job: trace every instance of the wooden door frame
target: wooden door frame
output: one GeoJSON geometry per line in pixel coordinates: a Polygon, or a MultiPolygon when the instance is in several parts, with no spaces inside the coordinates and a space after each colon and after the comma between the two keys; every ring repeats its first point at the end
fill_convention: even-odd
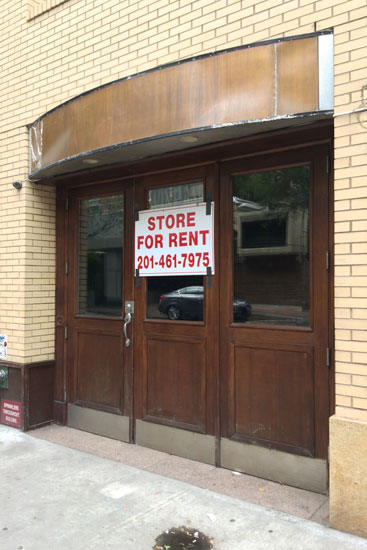
{"type": "MultiPolygon", "coordinates": [[[[59,237],[57,249],[57,280],[56,327],[57,362],[60,366],[56,370],[57,376],[55,390],[54,414],[56,421],[63,424],[67,423],[67,406],[70,399],[69,395],[73,395],[71,368],[68,362],[68,356],[70,344],[68,325],[68,317],[76,308],[76,297],[75,293],[78,270],[77,265],[77,217],[76,202],[81,199],[108,196],[112,194],[124,194],[124,223],[122,317],[103,317],[111,320],[114,325],[121,327],[122,334],[124,311],[124,301],[133,299],[134,288],[133,281],[133,240],[127,237],[133,226],[133,213],[134,191],[132,179],[128,179],[109,182],[102,187],[94,182],[87,186],[71,185],[57,189],[57,233],[59,237]],[[74,200],[76,200],[73,211],[70,206],[74,200]]],[[[133,347],[125,348],[124,340],[121,340],[121,351],[125,368],[122,399],[122,415],[132,418],[133,402],[131,389],[133,385],[133,347]]],[[[92,324],[98,322],[98,317],[86,315],[85,319],[90,319],[92,324]]],[[[132,441],[132,422],[129,422],[129,440],[132,441]]],[[[129,332],[131,337],[132,325],[129,325],[129,332]]],[[[103,406],[94,409],[104,411],[103,406]]]]}
{"type": "MultiPolygon", "coordinates": [[[[241,443],[236,443],[237,436],[230,437],[231,430],[228,424],[229,418],[227,403],[234,399],[227,386],[228,372],[222,372],[221,385],[221,401],[223,406],[222,431],[224,439],[221,438],[223,465],[232,469],[243,468],[245,472],[258,475],[265,463],[269,470],[269,478],[320,492],[327,491],[328,431],[328,420],[332,405],[330,398],[332,391],[332,367],[327,365],[327,348],[332,349],[332,296],[330,290],[332,286],[332,270],[326,267],[326,251],[331,252],[330,236],[332,224],[330,212],[331,182],[330,173],[327,168],[330,151],[328,142],[290,149],[286,148],[277,154],[264,152],[263,156],[229,161],[222,164],[223,181],[221,181],[221,206],[229,225],[232,221],[232,174],[260,172],[267,170],[312,163],[314,172],[311,176],[312,187],[311,192],[312,203],[310,224],[311,228],[310,255],[311,282],[310,295],[313,304],[310,314],[311,328],[306,330],[279,327],[251,325],[251,321],[241,329],[231,322],[230,306],[233,300],[231,283],[220,289],[225,292],[220,301],[225,303],[226,314],[221,329],[221,365],[225,365],[228,355],[225,333],[234,333],[232,337],[247,348],[254,347],[257,340],[262,346],[262,334],[268,334],[265,341],[273,342],[269,349],[289,345],[287,341],[291,332],[303,336],[294,341],[302,352],[302,342],[311,347],[316,366],[312,368],[314,399],[314,450],[308,455],[311,459],[303,459],[301,449],[297,452],[300,456],[295,467],[289,462],[289,479],[279,464],[287,462],[286,446],[270,441],[257,442],[260,446],[256,452],[255,438],[241,438],[237,441],[247,442],[247,451],[241,448],[241,443]],[[327,240],[318,241],[317,236],[316,222],[321,220],[323,227],[322,234],[327,240]],[[323,304],[322,322],[315,312],[317,304],[323,304]],[[270,454],[274,457],[275,468],[272,472],[270,454]],[[317,199],[316,190],[323,196],[321,201],[317,199]],[[251,458],[243,460],[244,453],[251,458]],[[313,247],[318,252],[315,257],[313,247]],[[300,472],[305,473],[303,480],[300,472]],[[317,290],[319,296],[313,293],[317,290]]],[[[232,248],[232,235],[222,226],[222,250],[232,248]]],[[[228,272],[232,278],[233,261],[232,257],[221,265],[221,279],[228,272]]]]}

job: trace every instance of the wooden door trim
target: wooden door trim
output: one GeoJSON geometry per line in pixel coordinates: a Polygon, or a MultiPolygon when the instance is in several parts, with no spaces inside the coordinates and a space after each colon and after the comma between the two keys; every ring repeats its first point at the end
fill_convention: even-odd
{"type": "Polygon", "coordinates": [[[63,187],[56,188],[56,238],[57,242],[56,251],[56,297],[55,312],[56,316],[55,323],[55,370],[54,393],[53,416],[57,423],[64,425],[67,417],[66,394],[67,375],[66,372],[66,348],[67,344],[65,336],[67,313],[67,276],[65,270],[65,262],[68,256],[68,229],[69,225],[67,205],[67,189],[63,187]]]}
{"type": "Polygon", "coordinates": [[[331,416],[335,414],[335,354],[334,331],[335,327],[334,314],[334,299],[335,295],[334,276],[334,192],[334,156],[332,143],[330,140],[328,144],[329,166],[328,183],[329,223],[329,232],[328,236],[329,248],[329,328],[329,348],[330,352],[329,357],[330,362],[329,369],[330,373],[329,386],[329,403],[330,407],[329,411],[331,416]]]}

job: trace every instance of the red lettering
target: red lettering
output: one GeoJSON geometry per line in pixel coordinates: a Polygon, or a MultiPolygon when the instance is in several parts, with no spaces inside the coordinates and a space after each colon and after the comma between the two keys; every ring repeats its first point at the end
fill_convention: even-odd
{"type": "Polygon", "coordinates": [[[145,247],[149,249],[153,247],[153,239],[152,235],[147,235],[145,239],[145,247]]]}
{"type": "Polygon", "coordinates": [[[155,221],[154,217],[149,217],[148,220],[148,228],[151,232],[152,231],[155,229],[155,221]]]}
{"type": "Polygon", "coordinates": [[[200,229],[199,234],[202,235],[202,244],[205,245],[206,243],[206,235],[209,234],[209,230],[201,230],[200,229]]]}
{"type": "Polygon", "coordinates": [[[162,230],[164,226],[168,229],[184,227],[193,227],[196,225],[195,218],[195,212],[190,212],[186,214],[182,213],[177,213],[176,215],[170,214],[166,217],[163,215],[155,216],[157,217],[152,216],[148,218],[147,226],[149,231],[153,231],[156,229],[162,230]]]}
{"type": "Polygon", "coordinates": [[[177,228],[180,227],[185,227],[185,214],[181,213],[179,214],[177,214],[176,220],[176,224],[177,228]]]}
{"type": "Polygon", "coordinates": [[[196,230],[195,232],[191,231],[189,233],[189,246],[199,245],[198,244],[198,233],[196,230]]]}
{"type": "Polygon", "coordinates": [[[195,212],[190,212],[188,213],[187,214],[187,225],[188,227],[192,227],[195,226],[195,212]]]}
{"type": "Polygon", "coordinates": [[[155,248],[163,248],[163,235],[161,234],[149,234],[147,235],[139,235],[137,238],[137,249],[140,249],[141,247],[145,247],[149,249],[154,247],[155,248]]]}
{"type": "Polygon", "coordinates": [[[175,220],[173,215],[168,215],[166,219],[166,226],[168,229],[172,229],[173,228],[175,224],[175,220]]]}
{"type": "Polygon", "coordinates": [[[169,247],[177,247],[177,234],[173,233],[170,233],[169,236],[169,247]]]}
{"type": "Polygon", "coordinates": [[[187,246],[187,232],[180,232],[179,235],[179,246],[187,246]]]}
{"type": "Polygon", "coordinates": [[[162,221],[164,218],[164,217],[162,214],[161,216],[157,216],[157,219],[159,223],[159,228],[161,231],[162,227],[162,221]]]}
{"type": "Polygon", "coordinates": [[[141,245],[143,245],[144,240],[144,236],[143,235],[139,235],[137,238],[137,248],[140,249],[141,245]]]}
{"type": "Polygon", "coordinates": [[[157,247],[163,248],[163,235],[161,234],[156,234],[155,237],[155,248],[159,248],[157,247]]]}

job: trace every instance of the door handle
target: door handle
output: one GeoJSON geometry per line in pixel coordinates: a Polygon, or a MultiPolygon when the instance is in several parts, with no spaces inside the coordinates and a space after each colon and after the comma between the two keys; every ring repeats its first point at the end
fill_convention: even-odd
{"type": "Polygon", "coordinates": [[[129,347],[131,342],[127,335],[127,325],[131,323],[132,319],[132,314],[127,312],[124,318],[124,323],[123,328],[125,340],[125,346],[128,347],[129,347]]]}

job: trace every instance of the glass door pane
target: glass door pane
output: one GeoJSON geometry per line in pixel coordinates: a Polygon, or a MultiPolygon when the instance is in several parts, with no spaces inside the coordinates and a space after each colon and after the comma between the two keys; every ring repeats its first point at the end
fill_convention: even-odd
{"type": "Polygon", "coordinates": [[[122,273],[123,251],[124,203],[122,194],[103,197],[79,200],[78,281],[78,314],[84,314],[118,316],[122,316],[122,273]]]}
{"type": "MultiPolygon", "coordinates": [[[[146,317],[152,319],[168,319],[172,321],[185,320],[203,321],[204,293],[203,276],[188,275],[186,276],[160,276],[147,278],[147,304],[146,317]]],[[[200,203],[204,198],[204,182],[194,182],[179,185],[150,189],[147,194],[147,209],[156,209],[200,203]]]]}
{"type": "Polygon", "coordinates": [[[310,170],[308,165],[240,175],[233,177],[233,218],[234,286],[233,317],[234,322],[248,322],[256,324],[296,326],[309,326],[310,320],[309,217],[309,188],[310,170]]]}

